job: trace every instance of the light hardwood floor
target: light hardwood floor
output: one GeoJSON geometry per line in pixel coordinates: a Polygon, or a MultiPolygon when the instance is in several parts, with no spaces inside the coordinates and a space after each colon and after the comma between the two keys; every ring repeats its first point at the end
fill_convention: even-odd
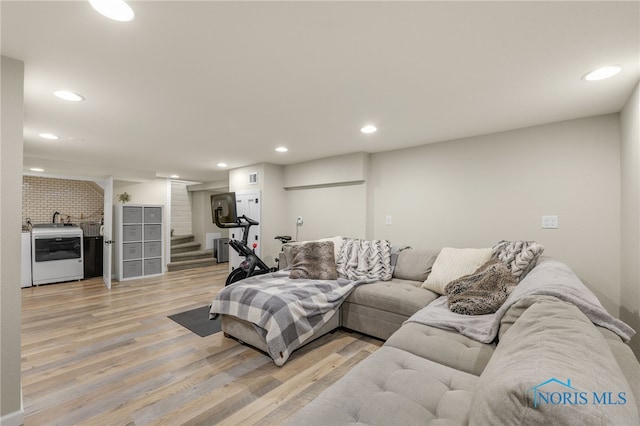
{"type": "Polygon", "coordinates": [[[283,367],[278,367],[264,354],[224,337],[222,332],[202,338],[169,319],[168,315],[207,305],[223,285],[228,266],[222,265],[167,273],[162,276],[113,284],[111,291],[104,289],[101,278],[22,289],[22,382],[26,425],[143,425],[280,424],[381,345],[379,340],[342,330],[327,335],[296,351],[283,367]]]}

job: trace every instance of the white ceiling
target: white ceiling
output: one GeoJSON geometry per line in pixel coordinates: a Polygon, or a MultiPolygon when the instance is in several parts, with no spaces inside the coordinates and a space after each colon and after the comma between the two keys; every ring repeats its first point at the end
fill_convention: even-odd
{"type": "Polygon", "coordinates": [[[619,111],[640,79],[640,2],[305,2],[130,1],[137,17],[130,23],[113,22],[95,12],[86,1],[1,1],[2,54],[25,62],[24,167],[44,167],[47,173],[114,174],[121,180],[178,174],[181,178],[200,181],[225,180],[228,173],[215,165],[223,160],[232,168],[262,162],[286,164],[358,151],[375,152],[619,111]],[[590,83],[580,79],[588,71],[606,64],[620,64],[624,71],[613,79],[590,83]],[[80,103],[63,102],[50,94],[61,87],[80,93],[87,99],[80,103]],[[360,134],[359,127],[373,122],[380,130],[372,135],[360,134]],[[61,135],[61,140],[47,141],[36,136],[45,131],[61,135]],[[284,154],[273,151],[280,144],[290,149],[284,154]]]}

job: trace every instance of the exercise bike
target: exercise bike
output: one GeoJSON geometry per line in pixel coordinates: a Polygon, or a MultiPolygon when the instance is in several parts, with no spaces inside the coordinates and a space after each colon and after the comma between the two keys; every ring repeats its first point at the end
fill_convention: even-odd
{"type": "Polygon", "coordinates": [[[214,220],[215,224],[220,228],[243,228],[241,240],[232,239],[227,243],[231,248],[237,252],[240,256],[246,259],[240,263],[239,267],[233,270],[226,279],[225,286],[227,286],[248,277],[264,274],[271,272],[275,272],[278,268],[269,268],[255,252],[256,242],[251,249],[248,245],[249,230],[251,226],[259,225],[259,222],[247,217],[244,215],[238,217],[236,223],[224,223],[219,220],[222,215],[223,209],[219,207],[215,209],[214,220]]]}

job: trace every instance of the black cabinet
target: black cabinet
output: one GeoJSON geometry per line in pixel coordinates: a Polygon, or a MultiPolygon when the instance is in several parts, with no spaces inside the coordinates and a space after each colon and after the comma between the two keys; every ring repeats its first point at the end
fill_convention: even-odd
{"type": "Polygon", "coordinates": [[[103,274],[103,236],[96,236],[94,237],[84,237],[84,277],[85,279],[104,275],[103,274]]]}

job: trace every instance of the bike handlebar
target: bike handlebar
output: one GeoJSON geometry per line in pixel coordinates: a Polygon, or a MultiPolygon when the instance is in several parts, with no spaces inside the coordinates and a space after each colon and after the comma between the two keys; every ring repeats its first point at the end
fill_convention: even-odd
{"type": "Polygon", "coordinates": [[[219,213],[222,212],[222,208],[218,208],[214,211],[216,212],[214,219],[215,224],[220,228],[247,228],[251,226],[259,225],[259,222],[248,217],[244,215],[238,217],[238,222],[232,223],[226,223],[220,222],[219,213]],[[243,219],[245,223],[241,222],[243,219]]]}

